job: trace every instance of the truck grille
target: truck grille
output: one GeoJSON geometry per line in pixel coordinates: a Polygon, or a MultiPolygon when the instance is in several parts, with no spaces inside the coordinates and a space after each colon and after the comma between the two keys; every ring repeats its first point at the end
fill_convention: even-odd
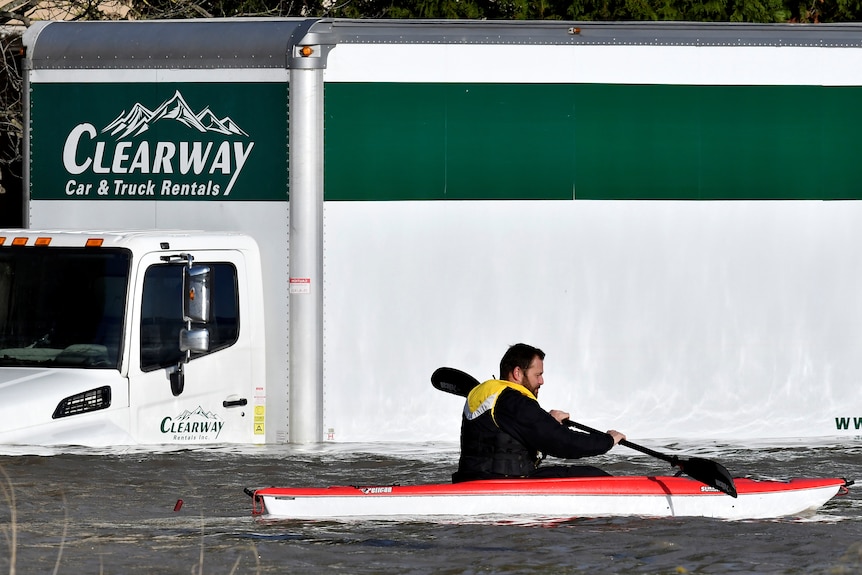
{"type": "Polygon", "coordinates": [[[99,410],[108,408],[111,403],[111,389],[109,385],[86,391],[66,398],[61,401],[56,408],[52,416],[55,419],[99,410]]]}

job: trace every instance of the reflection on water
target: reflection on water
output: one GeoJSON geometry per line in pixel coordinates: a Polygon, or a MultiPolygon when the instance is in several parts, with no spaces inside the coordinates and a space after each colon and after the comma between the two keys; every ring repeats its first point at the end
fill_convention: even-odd
{"type": "MultiPolygon", "coordinates": [[[[273,446],[254,448],[223,447],[190,451],[143,449],[102,450],[72,449],[36,452],[27,448],[8,448],[0,463],[15,491],[0,491],[0,519],[6,538],[0,541],[0,571],[7,571],[13,559],[18,573],[162,573],[287,573],[337,571],[349,573],[769,573],[862,573],[862,487],[830,502],[816,514],[768,521],[725,522],[705,519],[602,518],[580,519],[498,518],[498,522],[464,522],[456,518],[434,521],[277,521],[251,517],[251,501],[242,488],[276,485],[388,484],[448,481],[458,456],[455,444],[322,445],[309,447],[273,446]],[[18,538],[13,556],[11,535],[18,538]]],[[[784,442],[756,447],[669,442],[648,446],[666,452],[704,456],[718,460],[735,475],[780,478],[796,476],[839,476],[862,480],[862,444],[784,442]]],[[[663,462],[620,447],[591,461],[615,474],[667,474],[672,470],[663,462]]]]}

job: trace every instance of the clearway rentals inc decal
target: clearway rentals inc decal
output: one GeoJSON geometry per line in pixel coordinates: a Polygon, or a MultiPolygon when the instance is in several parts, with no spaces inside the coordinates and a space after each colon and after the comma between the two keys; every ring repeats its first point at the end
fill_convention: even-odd
{"type": "Polygon", "coordinates": [[[198,406],[194,411],[185,410],[174,417],[167,416],[163,418],[160,424],[160,430],[162,434],[169,435],[171,441],[188,441],[201,442],[217,440],[225,422],[220,419],[217,415],[198,406]]]}
{"type": "Polygon", "coordinates": [[[54,101],[62,95],[53,85],[36,85],[33,89],[31,154],[33,165],[40,165],[30,180],[33,199],[167,200],[287,199],[287,147],[286,91],[283,86],[275,92],[271,85],[127,85],[78,85],[74,99],[82,104],[71,109],[54,101]],[[129,101],[121,110],[106,108],[104,102],[129,101]],[[154,93],[166,96],[154,101],[141,98],[154,93]]]}

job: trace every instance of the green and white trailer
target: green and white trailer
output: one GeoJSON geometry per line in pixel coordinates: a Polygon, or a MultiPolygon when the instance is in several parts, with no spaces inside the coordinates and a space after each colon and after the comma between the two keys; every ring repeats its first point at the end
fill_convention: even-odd
{"type": "Polygon", "coordinates": [[[461,405],[428,385],[432,370],[446,364],[491,378],[506,346],[524,340],[548,352],[541,402],[597,427],[622,429],[631,437],[756,439],[836,436],[858,438],[862,424],[862,204],[862,25],[776,25],[570,22],[364,21],[322,19],[233,19],[229,20],[37,23],[25,33],[26,231],[4,230],[0,248],[0,442],[41,444],[353,442],[457,440],[461,405]],[[183,316],[183,279],[207,268],[207,315],[183,316]]]}

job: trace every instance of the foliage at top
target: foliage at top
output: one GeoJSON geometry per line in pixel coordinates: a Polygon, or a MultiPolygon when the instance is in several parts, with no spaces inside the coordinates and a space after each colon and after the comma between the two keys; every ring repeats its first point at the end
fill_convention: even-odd
{"type": "Polygon", "coordinates": [[[283,17],[292,16],[315,17],[539,20],[686,21],[771,23],[779,22],[816,23],[862,21],[862,0],[41,0],[0,1],[0,22],[28,26],[33,19],[148,19],[261,16],[283,17]]]}

